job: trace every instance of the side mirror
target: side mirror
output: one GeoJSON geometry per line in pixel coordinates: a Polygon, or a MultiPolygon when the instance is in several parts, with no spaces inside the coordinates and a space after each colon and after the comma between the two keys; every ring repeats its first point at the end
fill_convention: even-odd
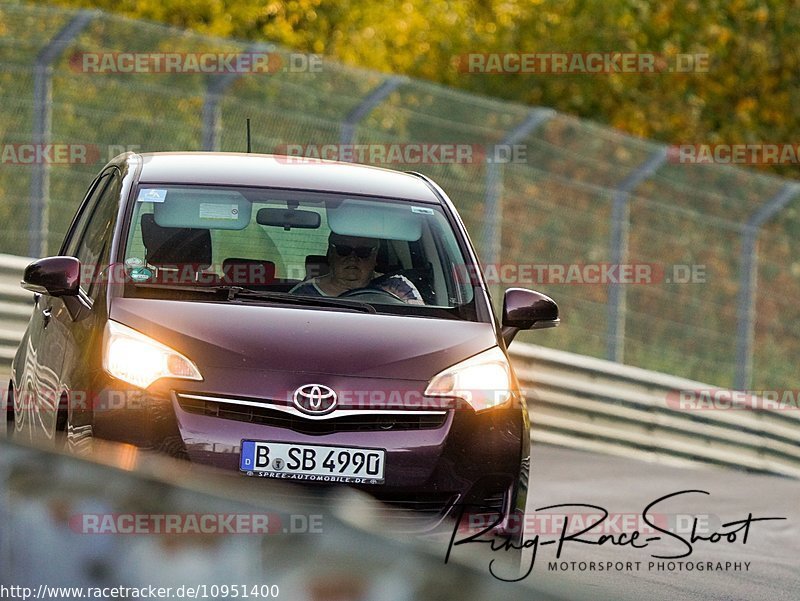
{"type": "Polygon", "coordinates": [[[41,259],[32,263],[26,267],[21,285],[25,289],[35,293],[57,297],[74,296],[78,295],[81,268],[79,260],[73,257],[65,256],[56,256],[41,259]]]}
{"type": "Polygon", "coordinates": [[[519,330],[541,329],[559,326],[560,321],[558,306],[551,298],[538,292],[521,288],[509,288],[504,295],[502,318],[502,335],[508,346],[519,330]]]}

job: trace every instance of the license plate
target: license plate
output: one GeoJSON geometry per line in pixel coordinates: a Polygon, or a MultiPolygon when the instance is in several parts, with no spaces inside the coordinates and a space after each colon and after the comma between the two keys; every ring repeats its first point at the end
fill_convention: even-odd
{"type": "Polygon", "coordinates": [[[321,445],[306,445],[261,441],[243,440],[241,445],[240,470],[248,475],[275,478],[328,482],[341,482],[371,484],[380,484],[384,482],[385,457],[385,449],[344,447],[321,445]]]}

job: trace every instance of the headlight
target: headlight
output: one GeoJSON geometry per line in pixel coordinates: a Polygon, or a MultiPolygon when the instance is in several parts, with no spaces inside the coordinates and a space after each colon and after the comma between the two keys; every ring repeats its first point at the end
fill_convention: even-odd
{"type": "Polygon", "coordinates": [[[467,402],[478,412],[503,404],[511,398],[512,378],[507,358],[499,347],[494,347],[446,369],[433,377],[425,391],[425,396],[436,396],[460,398],[467,402]]]}
{"type": "Polygon", "coordinates": [[[115,377],[138,387],[145,388],[158,379],[163,377],[180,378],[194,380],[202,380],[202,376],[193,362],[181,354],[165,345],[119,323],[109,320],[106,325],[104,333],[103,358],[103,365],[106,371],[115,377]]]}

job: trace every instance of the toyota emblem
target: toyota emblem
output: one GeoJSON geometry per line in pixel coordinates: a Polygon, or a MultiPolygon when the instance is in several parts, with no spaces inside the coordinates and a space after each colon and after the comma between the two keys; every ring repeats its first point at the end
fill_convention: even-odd
{"type": "Polygon", "coordinates": [[[329,413],[335,409],[337,402],[337,396],[334,390],[324,385],[318,384],[307,384],[298,388],[293,395],[293,401],[295,406],[301,411],[307,414],[314,415],[321,415],[329,413]]]}

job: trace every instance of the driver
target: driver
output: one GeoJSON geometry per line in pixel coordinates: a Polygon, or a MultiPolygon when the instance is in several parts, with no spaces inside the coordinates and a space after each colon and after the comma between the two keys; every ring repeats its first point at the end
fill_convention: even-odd
{"type": "Polygon", "coordinates": [[[410,304],[423,305],[424,301],[419,291],[409,279],[401,275],[379,275],[375,271],[379,241],[373,238],[340,235],[330,232],[327,257],[330,270],[327,274],[305,280],[293,288],[289,293],[308,296],[339,296],[351,290],[368,287],[385,291],[410,304]]]}

